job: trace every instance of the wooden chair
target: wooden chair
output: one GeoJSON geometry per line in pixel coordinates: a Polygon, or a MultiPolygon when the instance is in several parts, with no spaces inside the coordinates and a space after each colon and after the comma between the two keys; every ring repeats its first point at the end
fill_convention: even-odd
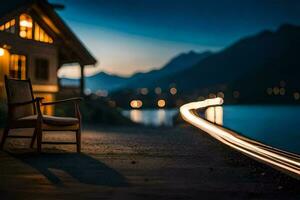
{"type": "Polygon", "coordinates": [[[42,144],[76,144],[77,148],[77,152],[81,152],[81,116],[79,108],[79,101],[83,99],[79,98],[73,98],[52,102],[43,102],[43,98],[38,97],[34,98],[33,94],[32,85],[30,79],[26,80],[9,79],[6,75],[5,78],[5,84],[7,96],[8,114],[7,123],[3,133],[3,137],[0,145],[0,149],[2,149],[4,145],[5,141],[8,137],[13,138],[32,138],[30,146],[32,148],[34,144],[35,139],[37,138],[37,151],[41,153],[42,144]],[[57,117],[55,116],[43,115],[41,111],[41,107],[46,106],[53,105],[66,102],[73,102],[75,106],[75,111],[76,117],[57,117]],[[76,133],[76,142],[63,142],[43,141],[43,131],[72,131],[76,133]],[[9,129],[18,129],[20,128],[34,128],[33,136],[23,136],[9,135],[9,129]]]}

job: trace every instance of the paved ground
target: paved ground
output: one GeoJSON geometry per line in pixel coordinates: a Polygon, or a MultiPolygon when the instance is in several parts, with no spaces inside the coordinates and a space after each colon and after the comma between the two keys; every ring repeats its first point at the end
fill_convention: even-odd
{"type": "MultiPolygon", "coordinates": [[[[76,148],[59,146],[55,147],[45,146],[44,153],[39,155],[28,149],[28,142],[12,140],[5,146],[6,152],[0,152],[0,199],[87,199],[91,198],[100,199],[194,199],[277,199],[300,199],[300,182],[282,174],[268,167],[258,163],[230,149],[214,140],[198,130],[190,127],[181,127],[165,129],[106,127],[107,128],[87,128],[83,134],[83,154],[72,153],[76,148]]],[[[51,133],[45,137],[51,139],[62,139],[75,138],[69,134],[63,133],[55,134],[51,133]]]]}

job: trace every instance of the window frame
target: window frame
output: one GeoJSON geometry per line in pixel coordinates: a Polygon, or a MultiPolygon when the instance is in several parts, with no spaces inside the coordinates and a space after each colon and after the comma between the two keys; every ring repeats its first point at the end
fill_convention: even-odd
{"type": "Polygon", "coordinates": [[[14,34],[17,32],[17,21],[15,17],[13,17],[13,18],[5,20],[0,26],[0,31],[9,33],[14,34]]]}
{"type": "Polygon", "coordinates": [[[34,79],[38,81],[42,81],[46,82],[50,80],[50,60],[48,58],[42,57],[38,57],[34,58],[34,79]],[[41,67],[44,67],[46,66],[47,69],[44,71],[38,71],[41,70],[41,67]],[[42,74],[46,74],[48,76],[46,77],[39,76],[42,74]],[[42,62],[48,63],[46,64],[48,65],[43,66],[42,66],[42,62]]]}
{"type": "Polygon", "coordinates": [[[54,40],[53,33],[49,32],[49,28],[45,28],[45,26],[41,20],[36,19],[35,15],[33,13],[31,14],[27,12],[20,12],[22,13],[18,13],[16,16],[9,18],[5,19],[1,25],[0,23],[0,30],[1,32],[5,32],[13,34],[16,34],[19,38],[28,40],[32,40],[38,42],[46,44],[55,44],[54,40]],[[35,29],[38,29],[38,36],[37,34],[37,30],[35,29]]]}
{"type": "Polygon", "coordinates": [[[18,33],[19,37],[25,39],[32,40],[34,36],[34,29],[33,24],[34,21],[31,15],[27,13],[22,13],[17,17],[19,18],[18,23],[18,29],[19,29],[18,33]],[[23,37],[22,35],[22,31],[25,35],[23,37]],[[23,17],[25,19],[20,19],[23,17]],[[23,25],[21,25],[22,23],[23,21],[23,25]]]}
{"type": "Polygon", "coordinates": [[[32,40],[43,43],[48,44],[53,44],[54,42],[53,37],[41,26],[37,20],[34,20],[33,25],[34,23],[33,28],[33,36],[32,40]],[[35,34],[39,33],[38,34],[38,35],[35,34]],[[47,41],[46,39],[47,37],[47,41]]]}
{"type": "MultiPolygon", "coordinates": [[[[24,80],[27,79],[28,75],[28,56],[24,54],[21,54],[13,52],[9,55],[9,60],[8,73],[9,77],[13,78],[18,79],[24,80]],[[18,56],[18,63],[20,59],[24,58],[24,65],[22,69],[22,65],[21,67],[21,71],[20,73],[19,71],[19,66],[17,66],[18,68],[17,70],[11,68],[16,68],[16,65],[14,66],[12,66],[13,60],[11,59],[15,56],[18,56]],[[11,75],[11,71],[17,71],[17,76],[13,76],[11,75]],[[19,77],[19,72],[20,74],[20,76],[19,77]],[[23,73],[22,72],[23,69],[23,73]]],[[[14,63],[15,65],[15,62],[14,63]]]]}

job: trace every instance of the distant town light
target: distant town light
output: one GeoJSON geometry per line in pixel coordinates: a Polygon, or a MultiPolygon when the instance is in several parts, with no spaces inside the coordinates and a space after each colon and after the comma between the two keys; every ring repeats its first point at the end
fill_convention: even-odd
{"type": "Polygon", "coordinates": [[[273,89],[271,88],[267,88],[267,93],[268,95],[272,95],[273,91],[273,89]]]}
{"type": "Polygon", "coordinates": [[[92,92],[91,89],[87,88],[84,90],[85,95],[91,95],[92,92]]]}
{"type": "Polygon", "coordinates": [[[165,100],[161,99],[160,100],[159,99],[157,103],[158,107],[162,108],[165,107],[166,103],[165,100]]]}
{"type": "Polygon", "coordinates": [[[227,89],[227,85],[225,84],[224,84],[220,86],[220,90],[226,91],[225,90],[227,89]]]}
{"type": "Polygon", "coordinates": [[[141,108],[143,104],[141,100],[133,100],[130,102],[130,106],[133,108],[141,108]]]}
{"type": "Polygon", "coordinates": [[[110,107],[116,107],[116,102],[112,100],[109,100],[108,103],[110,107]]]}
{"type": "Polygon", "coordinates": [[[147,88],[142,88],[140,91],[141,94],[143,95],[147,95],[149,91],[148,90],[147,88]]]}
{"type": "Polygon", "coordinates": [[[0,56],[4,56],[4,54],[5,52],[3,48],[0,48],[0,56]]]}
{"type": "Polygon", "coordinates": [[[201,96],[197,98],[199,99],[197,100],[201,101],[205,100],[205,97],[203,96],[201,96]]]}
{"type": "Polygon", "coordinates": [[[294,99],[297,100],[299,100],[300,98],[300,93],[298,92],[294,92],[293,96],[294,94],[294,99]]]}
{"type": "Polygon", "coordinates": [[[211,93],[207,96],[210,98],[216,98],[216,94],[212,93],[211,93]]]}
{"type": "Polygon", "coordinates": [[[222,92],[218,92],[217,95],[217,97],[219,97],[223,99],[224,99],[224,93],[222,92]]]}
{"type": "Polygon", "coordinates": [[[283,95],[281,96],[285,95],[285,91],[286,93],[285,88],[280,88],[280,95],[283,95]]]}
{"type": "Polygon", "coordinates": [[[173,88],[170,88],[170,92],[172,95],[176,95],[177,93],[177,89],[175,87],[171,87],[173,88]]]}
{"type": "Polygon", "coordinates": [[[240,96],[240,92],[238,91],[234,91],[233,94],[234,99],[235,98],[239,98],[240,96]]]}
{"type": "Polygon", "coordinates": [[[280,87],[285,87],[286,86],[286,82],[283,80],[281,80],[280,83],[280,87]]]}
{"type": "Polygon", "coordinates": [[[162,89],[160,87],[156,87],[155,90],[154,90],[157,95],[161,94],[162,93],[162,89]]]}
{"type": "Polygon", "coordinates": [[[108,91],[106,90],[97,90],[96,93],[97,96],[102,97],[107,97],[108,95],[108,91]]]}
{"type": "Polygon", "coordinates": [[[280,93],[280,89],[278,87],[274,87],[273,89],[273,93],[276,95],[278,95],[280,93]]]}

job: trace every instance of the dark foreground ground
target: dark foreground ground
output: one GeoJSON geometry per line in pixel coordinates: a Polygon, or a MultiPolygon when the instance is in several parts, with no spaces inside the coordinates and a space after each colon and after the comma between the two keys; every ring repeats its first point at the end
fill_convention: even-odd
{"type": "MultiPolygon", "coordinates": [[[[74,154],[75,147],[58,146],[54,147],[44,146],[44,154],[38,155],[28,148],[29,144],[23,141],[10,140],[5,147],[6,151],[0,151],[0,199],[127,199],[131,200],[140,199],[158,200],[163,199],[294,199],[300,199],[300,181],[295,180],[236,152],[219,143],[202,132],[190,127],[180,127],[168,129],[130,128],[108,127],[104,128],[87,128],[83,134],[83,154],[74,154]]],[[[75,138],[71,135],[64,133],[55,134],[51,133],[45,136],[50,139],[60,139],[75,138]]]]}

